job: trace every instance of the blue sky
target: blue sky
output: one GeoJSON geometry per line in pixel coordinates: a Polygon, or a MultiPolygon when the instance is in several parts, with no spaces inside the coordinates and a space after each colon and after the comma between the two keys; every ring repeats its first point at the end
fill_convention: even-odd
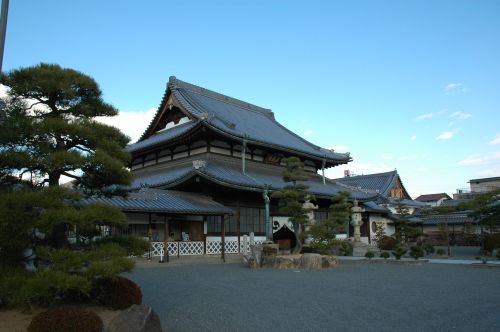
{"type": "Polygon", "coordinates": [[[397,169],[410,195],[441,192],[453,193],[458,188],[468,187],[467,180],[500,175],[500,1],[494,1],[229,1],[95,1],[17,0],[10,2],[10,7],[3,67],[5,71],[42,62],[54,63],[79,70],[95,78],[101,86],[105,100],[115,105],[123,114],[112,122],[133,137],[138,135],[161,100],[169,76],[174,75],[181,79],[273,110],[279,122],[316,144],[342,152],[350,151],[354,162],[328,170],[330,177],[341,177],[345,168],[358,175],[397,169]]]}

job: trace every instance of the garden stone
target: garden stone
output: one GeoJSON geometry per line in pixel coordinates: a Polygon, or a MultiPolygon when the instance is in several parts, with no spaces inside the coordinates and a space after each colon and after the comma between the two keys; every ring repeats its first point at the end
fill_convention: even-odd
{"type": "Polygon", "coordinates": [[[162,332],[161,322],[157,314],[150,306],[144,305],[133,305],[121,313],[113,319],[107,327],[106,332],[119,332],[123,331],[134,332],[162,332]]]}

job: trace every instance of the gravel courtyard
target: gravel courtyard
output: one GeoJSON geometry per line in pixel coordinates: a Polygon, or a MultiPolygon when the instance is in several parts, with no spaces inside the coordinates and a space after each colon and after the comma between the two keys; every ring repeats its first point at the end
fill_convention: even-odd
{"type": "Polygon", "coordinates": [[[500,331],[500,268],[489,268],[469,266],[433,264],[407,265],[343,261],[339,267],[327,271],[251,270],[239,263],[158,265],[154,267],[139,267],[128,276],[140,285],[144,294],[143,302],[153,306],[168,331],[482,331],[500,331]]]}

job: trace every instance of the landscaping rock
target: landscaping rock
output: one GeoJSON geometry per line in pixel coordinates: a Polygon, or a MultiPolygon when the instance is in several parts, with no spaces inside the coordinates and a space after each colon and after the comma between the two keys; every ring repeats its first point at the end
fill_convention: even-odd
{"type": "Polygon", "coordinates": [[[318,270],[335,267],[338,263],[335,256],[331,256],[309,253],[298,255],[262,255],[260,251],[256,248],[258,250],[252,250],[252,254],[256,254],[244,257],[246,262],[250,268],[264,268],[287,269],[318,270]]]}
{"type": "Polygon", "coordinates": [[[119,332],[123,331],[134,332],[162,332],[161,322],[157,314],[150,306],[142,305],[132,305],[131,307],[121,313],[112,320],[106,329],[107,332],[119,332]]]}

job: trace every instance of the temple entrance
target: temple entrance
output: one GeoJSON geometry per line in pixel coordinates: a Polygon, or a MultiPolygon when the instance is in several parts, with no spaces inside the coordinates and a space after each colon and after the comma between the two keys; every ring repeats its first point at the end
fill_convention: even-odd
{"type": "Polygon", "coordinates": [[[273,241],[279,244],[280,252],[284,253],[288,253],[292,251],[297,245],[297,241],[293,227],[292,222],[288,221],[289,217],[272,217],[273,237],[273,241]]]}

